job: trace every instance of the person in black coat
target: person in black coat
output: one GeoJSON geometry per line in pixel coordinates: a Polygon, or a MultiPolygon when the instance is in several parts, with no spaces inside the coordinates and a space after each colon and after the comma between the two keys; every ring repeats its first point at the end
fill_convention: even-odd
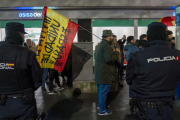
{"type": "Polygon", "coordinates": [[[145,49],[147,42],[148,44],[147,35],[146,34],[142,34],[140,37],[140,40],[136,40],[136,44],[137,46],[140,50],[144,50],[144,47],[145,49]]]}
{"type": "Polygon", "coordinates": [[[35,91],[41,86],[42,82],[42,69],[41,69],[39,64],[36,59],[36,54],[32,51],[25,47],[21,47],[24,41],[24,34],[27,34],[24,30],[24,24],[19,23],[15,22],[11,22],[6,24],[6,37],[4,42],[0,42],[0,52],[1,50],[0,57],[0,78],[1,76],[0,83],[0,115],[0,119],[4,120],[5,119],[13,119],[24,120],[28,119],[29,120],[33,120],[35,119],[34,115],[36,115],[37,110],[36,105],[36,101],[34,95],[34,91],[35,91]],[[5,65],[1,64],[3,63],[7,63],[5,65]]]}
{"type": "Polygon", "coordinates": [[[124,66],[123,68],[124,64],[124,55],[123,51],[124,45],[126,41],[126,36],[125,35],[122,37],[123,38],[117,41],[120,47],[121,57],[120,71],[120,79],[122,79],[123,73],[124,66]]]}
{"type": "Polygon", "coordinates": [[[158,22],[154,22],[147,26],[149,27],[148,28],[147,35],[149,43],[148,42],[148,47],[143,50],[144,51],[137,52],[133,54],[132,55],[128,63],[126,71],[126,78],[127,84],[131,85],[132,91],[133,93],[136,97],[135,102],[136,107],[138,107],[136,114],[139,116],[141,120],[173,120],[173,113],[172,108],[174,97],[176,92],[176,88],[180,79],[180,73],[179,75],[180,67],[180,63],[179,59],[180,55],[180,51],[176,49],[173,49],[169,47],[166,41],[166,30],[167,26],[162,23],[158,22]],[[142,107],[139,106],[141,105],[142,107]]]}
{"type": "Polygon", "coordinates": [[[175,49],[175,37],[172,37],[171,44],[171,48],[175,49]]]}

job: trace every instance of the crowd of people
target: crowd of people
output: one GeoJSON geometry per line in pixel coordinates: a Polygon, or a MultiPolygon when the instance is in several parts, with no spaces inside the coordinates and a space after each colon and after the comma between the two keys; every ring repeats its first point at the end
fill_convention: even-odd
{"type": "MultiPolygon", "coordinates": [[[[66,83],[68,83],[66,84],[70,87],[72,86],[72,82],[67,78],[70,77],[69,78],[72,76],[68,76],[66,73],[67,72],[66,70],[66,66],[65,69],[62,73],[60,73],[57,71],[53,69],[47,68],[41,68],[43,69],[42,82],[41,88],[43,92],[47,92],[49,94],[56,94],[58,90],[63,90],[66,83]],[[46,89],[45,84],[47,85],[48,89],[48,90],[46,89]],[[62,78],[62,82],[61,80],[60,78],[62,78]],[[54,82],[55,80],[55,84],[54,82]]],[[[24,47],[26,47],[35,53],[37,52],[37,47],[34,41],[31,41],[31,39],[26,39],[26,42],[24,43],[24,47]]]]}
{"type": "MultiPolygon", "coordinates": [[[[180,72],[180,63],[179,59],[180,55],[180,51],[175,48],[175,39],[171,30],[167,30],[167,26],[162,23],[154,22],[148,25],[147,35],[145,34],[141,35],[139,40],[135,40],[134,36],[128,36],[127,39],[125,35],[119,40],[117,40],[117,36],[113,34],[111,30],[103,30],[102,41],[96,46],[95,53],[95,81],[97,85],[98,103],[99,115],[108,115],[112,114],[112,110],[108,110],[109,105],[106,105],[107,95],[110,90],[111,84],[114,79],[114,73],[117,73],[117,67],[118,71],[119,87],[123,87],[121,81],[124,75],[124,61],[127,60],[126,75],[126,81],[129,86],[129,102],[132,113],[136,113],[141,120],[173,120],[173,102],[175,98],[176,88],[180,79],[179,70],[180,72]]],[[[56,90],[63,90],[65,83],[65,78],[67,75],[67,85],[72,87],[72,70],[68,71],[72,66],[72,60],[67,60],[66,65],[62,73],[52,69],[45,68],[41,68],[36,58],[37,46],[28,38],[23,48],[22,45],[24,42],[24,34],[27,34],[24,29],[24,24],[14,22],[6,23],[6,36],[5,41],[1,42],[0,47],[1,52],[0,59],[0,74],[1,78],[0,83],[0,118],[5,119],[34,120],[37,116],[37,108],[34,93],[41,85],[42,91],[47,91],[45,87],[45,82],[49,88],[48,94],[56,94],[56,90]],[[62,84],[60,83],[59,76],[63,78],[62,84]],[[56,84],[53,84],[54,80],[56,84]]]]}
{"type": "Polygon", "coordinates": [[[112,114],[112,111],[107,109],[109,105],[106,105],[107,93],[109,92],[113,78],[114,80],[113,74],[115,74],[115,68],[118,68],[119,82],[119,86],[122,87],[124,86],[120,84],[123,74],[123,69],[126,70],[126,80],[129,87],[129,101],[130,109],[132,113],[136,113],[141,120],[173,120],[172,110],[173,108],[173,101],[175,97],[176,87],[180,79],[179,73],[177,72],[179,68],[175,67],[180,64],[177,58],[179,58],[180,53],[175,47],[175,37],[173,37],[173,31],[167,30],[167,26],[162,23],[154,22],[149,25],[148,28],[147,34],[142,34],[139,39],[140,40],[135,40],[134,36],[130,36],[126,37],[125,34],[121,40],[117,40],[117,36],[113,34],[111,30],[103,30],[102,41],[96,46],[95,53],[95,80],[97,84],[98,103],[99,115],[108,115],[112,114]],[[125,59],[127,62],[127,67],[125,68],[123,65],[125,59]]]}

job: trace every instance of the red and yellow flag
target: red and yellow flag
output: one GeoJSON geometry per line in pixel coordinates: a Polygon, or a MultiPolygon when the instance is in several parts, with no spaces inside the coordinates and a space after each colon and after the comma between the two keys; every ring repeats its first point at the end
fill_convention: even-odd
{"type": "Polygon", "coordinates": [[[38,48],[37,54],[37,58],[39,63],[42,68],[50,68],[60,71],[58,72],[62,72],[66,63],[73,41],[78,29],[79,25],[73,22],[69,19],[58,13],[45,6],[42,13],[43,17],[43,24],[40,38],[38,48]]]}

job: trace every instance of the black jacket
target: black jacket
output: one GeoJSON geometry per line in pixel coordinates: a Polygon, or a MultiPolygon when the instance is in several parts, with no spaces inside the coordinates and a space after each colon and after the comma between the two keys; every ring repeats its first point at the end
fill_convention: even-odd
{"type": "Polygon", "coordinates": [[[121,39],[117,41],[120,47],[121,57],[121,62],[122,60],[121,65],[123,65],[124,57],[123,48],[125,47],[123,45],[125,44],[126,40],[125,38],[123,41],[121,39]]]}
{"type": "MultiPolygon", "coordinates": [[[[21,59],[21,68],[25,71],[27,71],[26,75],[31,76],[32,80],[31,82],[32,84],[32,89],[30,90],[34,91],[36,90],[41,86],[42,82],[42,69],[41,69],[39,64],[36,58],[36,54],[32,51],[27,48],[24,48],[24,51],[22,52],[21,59]],[[29,61],[29,63],[26,62],[29,61]]],[[[2,46],[4,44],[8,45],[8,44],[13,46],[13,45],[15,46],[19,45],[19,47],[22,47],[23,41],[23,40],[19,33],[16,31],[10,29],[6,29],[6,37],[5,42],[1,42],[2,46]]]]}
{"type": "Polygon", "coordinates": [[[23,53],[22,52],[21,62],[22,60],[21,64],[22,63],[21,65],[22,69],[28,69],[32,72],[28,73],[31,74],[32,78],[33,85],[33,89],[34,91],[36,90],[41,86],[42,82],[42,76],[43,72],[36,58],[36,53],[35,53],[29,49],[25,49],[23,53]],[[30,65],[27,65],[27,62],[26,62],[28,58],[28,53],[32,53],[31,54],[30,58],[29,56],[30,60],[30,65]]]}
{"type": "Polygon", "coordinates": [[[125,38],[123,41],[121,39],[117,41],[120,47],[120,51],[123,51],[123,45],[125,44],[126,40],[125,38]]]}
{"type": "Polygon", "coordinates": [[[180,79],[180,73],[179,75],[180,67],[180,61],[179,59],[180,55],[180,51],[175,49],[169,48],[171,47],[167,45],[166,41],[160,40],[157,40],[149,42],[149,47],[145,48],[143,51],[137,52],[133,54],[132,55],[128,63],[126,71],[126,80],[129,85],[132,85],[132,90],[135,95],[139,97],[141,101],[172,101],[175,94],[177,85],[180,79]]]}
{"type": "Polygon", "coordinates": [[[145,48],[147,43],[147,41],[145,40],[136,40],[136,46],[139,48],[140,46],[143,47],[139,49],[141,50],[144,50],[142,48],[145,48]]]}
{"type": "Polygon", "coordinates": [[[171,48],[175,49],[175,44],[173,43],[171,43],[171,48]]]}

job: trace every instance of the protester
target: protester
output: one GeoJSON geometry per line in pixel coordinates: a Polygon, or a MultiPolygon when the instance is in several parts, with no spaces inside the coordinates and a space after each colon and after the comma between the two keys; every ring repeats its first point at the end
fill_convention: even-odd
{"type": "Polygon", "coordinates": [[[63,86],[61,86],[59,78],[59,74],[58,71],[54,70],[55,69],[43,68],[42,85],[41,84],[42,91],[46,91],[45,84],[46,79],[47,81],[48,73],[49,75],[49,80],[48,78],[49,82],[47,83],[46,84],[48,85],[49,89],[48,94],[56,94],[57,93],[56,90],[63,90],[64,88],[64,81],[64,79],[62,83],[63,85],[63,86]],[[54,85],[53,82],[55,79],[55,83],[58,85],[54,85]]]}
{"type": "Polygon", "coordinates": [[[57,87],[54,89],[63,90],[64,89],[61,85],[60,83],[59,74],[57,70],[55,70],[54,73],[55,83],[56,81],[57,87]]]}
{"type": "Polygon", "coordinates": [[[171,48],[175,49],[175,37],[172,37],[171,44],[171,48]]]}
{"type": "Polygon", "coordinates": [[[123,75],[125,74],[123,73],[124,67],[124,55],[123,48],[126,41],[126,37],[127,36],[123,35],[122,39],[118,40],[118,43],[120,47],[121,58],[120,71],[120,79],[124,79],[123,75]]]}
{"type": "Polygon", "coordinates": [[[166,40],[166,41],[169,46],[171,46],[171,41],[173,36],[173,32],[171,30],[167,30],[166,33],[166,37],[167,35],[166,40]]]}
{"type": "Polygon", "coordinates": [[[67,77],[66,71],[64,69],[60,75],[62,78],[62,88],[65,88],[65,85],[67,82],[65,77],[67,77]]]}
{"type": "Polygon", "coordinates": [[[127,64],[130,58],[132,53],[139,51],[138,47],[134,44],[136,43],[134,37],[135,36],[129,36],[127,39],[127,43],[124,48],[125,53],[125,57],[127,62],[127,64]]]}
{"type": "Polygon", "coordinates": [[[49,81],[49,89],[48,94],[56,94],[57,92],[52,88],[54,88],[54,84],[53,84],[55,77],[55,73],[56,75],[55,71],[57,70],[51,69],[50,68],[49,81]]]}
{"type": "Polygon", "coordinates": [[[140,50],[144,50],[144,49],[146,46],[148,42],[147,37],[147,35],[146,34],[142,34],[140,37],[140,40],[136,40],[136,44],[137,46],[140,50]]]}
{"type": "Polygon", "coordinates": [[[102,36],[103,38],[99,45],[96,47],[95,54],[95,80],[97,84],[98,103],[99,113],[97,114],[102,115],[107,115],[112,114],[112,111],[106,109],[107,105],[106,106],[107,95],[110,89],[113,78],[113,74],[115,71],[115,61],[117,61],[118,57],[119,53],[120,55],[120,51],[118,48],[114,49],[111,46],[113,38],[113,35],[111,30],[103,30],[103,34],[102,36]]]}
{"type": "Polygon", "coordinates": [[[46,91],[45,84],[46,79],[48,75],[48,68],[43,68],[43,74],[42,79],[42,83],[41,87],[42,91],[46,91]]]}
{"type": "MultiPolygon", "coordinates": [[[[118,58],[116,62],[116,66],[118,67],[118,75],[119,83],[119,87],[123,87],[123,86],[120,82],[121,78],[120,80],[120,74],[121,60],[122,60],[121,57],[121,51],[120,54],[119,53],[118,58]]],[[[111,46],[115,49],[117,48],[120,49],[120,47],[118,43],[117,42],[117,36],[115,35],[113,35],[113,42],[111,46]]]]}
{"type": "Polygon", "coordinates": [[[31,39],[27,39],[26,42],[26,44],[28,48],[32,47],[32,43],[31,39]]]}
{"type": "MultiPolygon", "coordinates": [[[[135,41],[134,36],[129,36],[127,39],[127,46],[126,44],[124,48],[125,52],[125,57],[127,61],[127,65],[128,63],[128,62],[132,54],[140,50],[138,48],[135,44],[135,41]]],[[[132,102],[132,97],[134,97],[133,92],[132,94],[131,86],[129,86],[129,105],[132,107],[130,108],[132,112],[133,109],[132,102]]]]}
{"type": "Polygon", "coordinates": [[[34,41],[32,43],[32,47],[36,48],[36,45],[34,41]]]}
{"type": "Polygon", "coordinates": [[[34,47],[33,48],[31,39],[27,39],[26,42],[27,47],[31,50],[36,53],[37,51],[36,47],[34,47]]]}

